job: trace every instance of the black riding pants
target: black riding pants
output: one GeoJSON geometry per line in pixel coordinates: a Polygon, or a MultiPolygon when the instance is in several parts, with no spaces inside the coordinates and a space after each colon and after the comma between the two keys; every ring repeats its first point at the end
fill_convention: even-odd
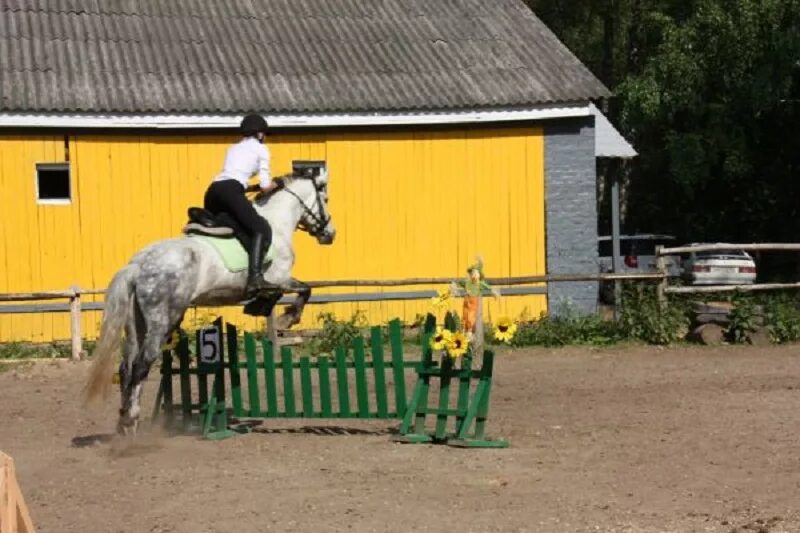
{"type": "Polygon", "coordinates": [[[258,233],[264,235],[265,249],[269,248],[272,238],[271,228],[264,218],[259,215],[244,193],[245,189],[240,183],[232,179],[212,182],[205,194],[204,201],[204,208],[215,215],[227,214],[238,227],[233,229],[243,231],[249,238],[258,233]]]}

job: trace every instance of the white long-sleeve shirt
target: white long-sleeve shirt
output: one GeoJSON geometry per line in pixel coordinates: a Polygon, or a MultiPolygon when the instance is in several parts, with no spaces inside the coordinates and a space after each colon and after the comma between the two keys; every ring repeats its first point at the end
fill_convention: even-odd
{"type": "Polygon", "coordinates": [[[270,153],[267,147],[255,138],[249,137],[233,145],[227,151],[222,171],[212,181],[221,181],[233,178],[247,188],[250,177],[258,172],[261,188],[268,186],[271,181],[270,166],[270,153]]]}

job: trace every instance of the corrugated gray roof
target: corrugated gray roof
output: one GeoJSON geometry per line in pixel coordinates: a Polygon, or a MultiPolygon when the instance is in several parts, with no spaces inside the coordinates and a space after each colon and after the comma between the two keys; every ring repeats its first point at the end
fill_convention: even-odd
{"type": "Polygon", "coordinates": [[[238,113],[253,110],[276,113],[431,110],[511,107],[586,100],[608,94],[605,88],[520,0],[0,0],[0,111],[203,113],[238,113]]]}

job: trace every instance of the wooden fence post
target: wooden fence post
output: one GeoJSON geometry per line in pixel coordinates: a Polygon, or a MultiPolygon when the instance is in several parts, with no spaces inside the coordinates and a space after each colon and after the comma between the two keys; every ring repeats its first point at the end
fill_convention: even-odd
{"type": "Polygon", "coordinates": [[[29,512],[17,481],[13,459],[0,451],[0,533],[34,533],[34,529],[29,512]]]}
{"type": "Polygon", "coordinates": [[[478,298],[475,323],[475,330],[473,340],[473,353],[483,355],[484,339],[483,308],[483,297],[482,292],[479,292],[477,298],[478,298]]]}
{"type": "Polygon", "coordinates": [[[656,257],[656,267],[658,271],[663,277],[658,283],[656,289],[657,297],[660,307],[664,308],[667,302],[666,297],[666,289],[668,281],[665,258],[662,254],[663,246],[658,244],[655,249],[656,257]]]}
{"type": "Polygon", "coordinates": [[[81,360],[82,347],[81,324],[81,295],[79,286],[75,285],[70,289],[74,292],[70,299],[70,321],[71,343],[71,354],[73,362],[81,360]]]}

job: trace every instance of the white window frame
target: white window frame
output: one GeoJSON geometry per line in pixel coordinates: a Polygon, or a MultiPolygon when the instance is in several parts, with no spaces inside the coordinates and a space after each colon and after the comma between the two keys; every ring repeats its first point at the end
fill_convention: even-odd
{"type": "Polygon", "coordinates": [[[73,196],[72,189],[72,184],[71,165],[69,161],[63,162],[37,162],[35,165],[34,182],[36,197],[36,201],[38,205],[71,205],[73,196]],[[40,198],[39,183],[39,176],[40,170],[66,170],[68,179],[69,194],[68,198],[48,199],[44,199],[40,198]]]}

